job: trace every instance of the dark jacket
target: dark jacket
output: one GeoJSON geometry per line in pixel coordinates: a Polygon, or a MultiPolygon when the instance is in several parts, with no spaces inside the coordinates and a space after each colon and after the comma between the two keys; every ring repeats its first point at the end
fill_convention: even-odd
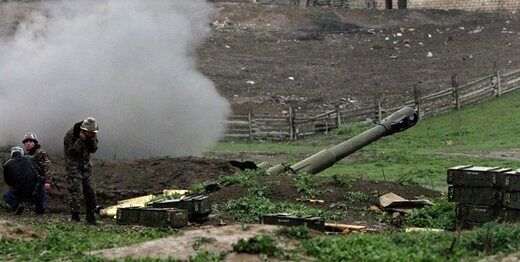
{"type": "Polygon", "coordinates": [[[39,168],[36,162],[32,157],[23,155],[18,153],[11,158],[4,162],[3,166],[4,178],[5,183],[10,187],[12,191],[15,196],[20,198],[25,199],[31,198],[37,183],[39,176],[39,168]]]}
{"type": "Polygon", "coordinates": [[[92,172],[92,165],[90,159],[90,154],[97,152],[97,147],[98,141],[97,137],[93,137],[92,139],[83,141],[79,138],[80,128],[82,122],[79,122],[74,125],[74,127],[68,130],[64,138],[64,157],[66,170],[68,175],[81,176],[84,174],[88,174],[92,172]]]}

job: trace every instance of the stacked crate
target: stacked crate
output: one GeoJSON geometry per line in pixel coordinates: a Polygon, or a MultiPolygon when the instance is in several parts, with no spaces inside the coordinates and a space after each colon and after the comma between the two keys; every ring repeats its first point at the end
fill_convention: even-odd
{"type": "Polygon", "coordinates": [[[457,202],[456,213],[458,224],[463,228],[471,228],[482,224],[488,222],[499,219],[506,221],[517,221],[520,216],[520,179],[518,179],[520,173],[507,168],[495,167],[467,166],[457,166],[447,170],[447,181],[449,185],[448,192],[448,200],[451,202],[457,202]]]}

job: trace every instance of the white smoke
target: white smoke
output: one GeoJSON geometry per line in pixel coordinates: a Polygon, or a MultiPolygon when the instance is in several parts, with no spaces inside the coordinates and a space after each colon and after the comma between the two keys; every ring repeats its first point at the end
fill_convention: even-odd
{"type": "Polygon", "coordinates": [[[0,40],[0,145],[19,144],[25,131],[34,131],[47,151],[58,153],[63,150],[63,137],[68,129],[89,115],[98,119],[100,147],[96,157],[111,158],[115,154],[120,158],[136,158],[154,156],[171,156],[198,155],[204,149],[213,145],[223,133],[225,127],[224,123],[230,111],[228,102],[218,94],[213,83],[198,71],[196,61],[196,49],[209,33],[209,17],[213,8],[204,0],[84,0],[46,2],[19,25],[14,36],[8,40],[0,40]]]}

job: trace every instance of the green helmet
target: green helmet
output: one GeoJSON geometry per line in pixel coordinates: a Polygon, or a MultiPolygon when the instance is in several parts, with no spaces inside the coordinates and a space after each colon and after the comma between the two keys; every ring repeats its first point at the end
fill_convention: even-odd
{"type": "Polygon", "coordinates": [[[95,118],[91,117],[87,117],[82,123],[80,127],[83,130],[90,132],[97,133],[99,130],[97,122],[95,118]]]}
{"type": "Polygon", "coordinates": [[[23,141],[22,139],[22,143],[24,143],[28,140],[32,140],[36,143],[38,143],[38,139],[35,133],[31,132],[27,132],[24,136],[23,141]]]}

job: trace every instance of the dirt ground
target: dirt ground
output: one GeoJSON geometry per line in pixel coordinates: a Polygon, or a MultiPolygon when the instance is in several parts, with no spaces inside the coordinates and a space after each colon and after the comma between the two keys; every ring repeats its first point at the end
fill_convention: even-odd
{"type": "Polygon", "coordinates": [[[40,238],[45,237],[43,233],[34,231],[32,228],[18,224],[14,222],[0,218],[0,238],[11,239],[16,239],[31,240],[36,238],[40,238]]]}
{"type": "MultiPolygon", "coordinates": [[[[166,158],[143,160],[121,161],[110,161],[98,160],[94,161],[94,179],[97,186],[97,195],[99,204],[104,207],[116,204],[119,200],[150,194],[161,194],[163,189],[188,189],[193,185],[208,181],[216,181],[222,176],[230,175],[239,170],[232,166],[225,160],[210,158],[166,158]]],[[[403,197],[412,199],[418,196],[433,197],[439,196],[438,192],[416,186],[405,186],[393,182],[373,181],[358,179],[348,180],[349,188],[336,183],[330,178],[314,177],[323,193],[321,199],[326,202],[317,205],[299,201],[302,196],[295,187],[296,175],[278,175],[276,176],[267,176],[259,178],[260,183],[266,187],[270,193],[267,197],[274,202],[304,203],[315,208],[327,210],[335,212],[341,209],[330,209],[330,204],[344,202],[351,192],[360,192],[368,198],[350,203],[349,210],[339,221],[346,223],[372,225],[380,227],[376,213],[366,212],[372,205],[377,204],[377,198],[382,194],[393,192],[403,197]]],[[[48,209],[54,213],[68,213],[68,198],[63,161],[53,156],[54,184],[52,189],[48,191],[48,209]]],[[[247,195],[249,186],[236,185],[221,186],[220,190],[208,194],[213,204],[223,207],[229,200],[238,199],[247,195]]],[[[228,223],[234,223],[232,216],[223,208],[219,208],[211,217],[207,224],[217,224],[222,220],[228,223]]],[[[0,163],[8,157],[8,153],[0,153],[0,163]]],[[[4,181],[0,178],[0,188],[5,188],[4,181]]]]}
{"type": "MultiPolygon", "coordinates": [[[[503,72],[520,68],[520,12],[483,13],[475,12],[432,10],[351,10],[342,8],[281,6],[231,3],[214,4],[216,11],[211,19],[212,34],[198,49],[198,63],[201,71],[215,83],[218,90],[231,104],[236,113],[248,112],[250,102],[254,113],[266,113],[279,114],[290,106],[295,106],[298,112],[321,111],[331,109],[338,105],[348,108],[354,108],[373,101],[374,95],[383,95],[383,106],[399,103],[413,98],[413,86],[417,84],[423,94],[451,87],[451,74],[459,74],[459,81],[463,83],[495,71],[495,66],[503,72]]],[[[31,9],[38,8],[38,2],[24,2],[15,11],[6,8],[8,4],[0,4],[0,38],[8,37],[15,32],[20,20],[24,18],[31,9]]]]}
{"type": "MultiPolygon", "coordinates": [[[[206,251],[214,253],[228,253],[232,251],[232,245],[236,243],[241,239],[248,239],[261,234],[272,234],[280,227],[269,225],[233,225],[221,227],[211,227],[189,231],[181,235],[168,237],[130,246],[103,250],[93,252],[90,254],[113,260],[122,260],[128,257],[135,259],[153,258],[154,259],[166,259],[170,258],[184,260],[189,259],[190,256],[194,256],[199,252],[206,251]],[[202,239],[212,239],[211,243],[201,244],[197,244],[202,239]]],[[[255,255],[241,254],[233,253],[226,257],[226,261],[262,261],[259,257],[255,255]]],[[[280,248],[287,249],[292,248],[289,242],[286,246],[280,248]]]]}
{"type": "Polygon", "coordinates": [[[242,4],[218,4],[218,11],[213,19],[214,33],[199,50],[201,70],[216,83],[218,89],[233,105],[236,112],[246,112],[250,98],[254,113],[265,112],[279,113],[290,105],[300,107],[299,111],[320,111],[333,108],[336,103],[352,109],[364,103],[373,103],[373,97],[376,93],[384,96],[384,104],[398,103],[413,98],[413,86],[417,84],[424,94],[451,87],[451,74],[458,74],[461,83],[492,73],[495,65],[503,72],[520,68],[520,13],[480,13],[457,11],[425,10],[352,10],[337,8],[314,7],[303,9],[297,7],[242,4]],[[255,84],[246,84],[251,80],[255,84]]]}

